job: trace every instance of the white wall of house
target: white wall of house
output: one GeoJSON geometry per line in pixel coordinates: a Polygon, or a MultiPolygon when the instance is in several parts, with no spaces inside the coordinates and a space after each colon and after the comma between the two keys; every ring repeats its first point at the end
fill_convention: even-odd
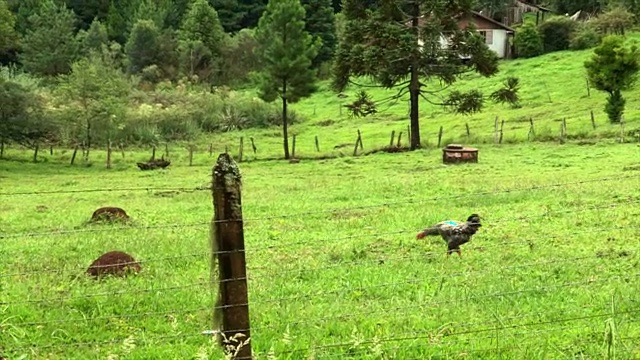
{"type": "Polygon", "coordinates": [[[485,38],[487,46],[496,53],[499,58],[504,58],[506,54],[506,51],[508,35],[507,31],[503,29],[477,29],[485,38]]]}
{"type": "MultiPolygon", "coordinates": [[[[497,54],[498,58],[505,58],[507,46],[508,46],[508,34],[507,30],[501,29],[478,29],[477,31],[481,33],[485,37],[485,41],[488,47],[492,50],[497,54]]],[[[441,46],[446,47],[448,43],[447,39],[443,36],[441,36],[440,41],[441,46]]],[[[419,45],[422,46],[423,44],[422,40],[418,40],[419,45]]]]}

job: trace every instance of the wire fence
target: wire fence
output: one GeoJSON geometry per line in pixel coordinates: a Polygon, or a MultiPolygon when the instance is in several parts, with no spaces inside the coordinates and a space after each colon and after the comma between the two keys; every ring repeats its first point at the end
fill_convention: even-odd
{"type": "MultiPolygon", "coordinates": [[[[47,237],[54,239],[51,248],[71,234],[89,235],[96,239],[133,230],[148,232],[189,228],[196,228],[201,246],[184,245],[186,252],[144,257],[134,262],[144,267],[139,276],[117,281],[93,281],[80,275],[88,268],[81,256],[47,264],[56,254],[44,254],[26,264],[18,253],[1,252],[7,261],[0,269],[1,354],[10,358],[25,356],[63,358],[98,350],[104,355],[153,354],[159,346],[178,348],[177,352],[220,351],[216,334],[245,333],[251,339],[235,358],[359,358],[411,358],[469,356],[523,358],[544,356],[558,357],[577,352],[592,358],[615,351],[619,359],[634,359],[640,355],[638,313],[634,285],[640,274],[637,270],[638,249],[626,240],[616,244],[611,238],[638,238],[640,226],[632,222],[616,226],[590,223],[561,232],[544,231],[546,222],[572,215],[622,212],[621,218],[636,213],[639,200],[629,196],[606,203],[580,203],[525,216],[515,215],[489,219],[493,242],[473,240],[463,248],[475,261],[465,262],[449,256],[437,243],[414,240],[417,228],[378,230],[343,236],[254,240],[245,249],[242,229],[248,223],[326,216],[331,213],[381,208],[401,208],[444,201],[557,188],[580,190],[582,185],[639,179],[638,174],[417,199],[260,217],[244,218],[226,207],[237,199],[227,196],[229,189],[214,181],[206,187],[142,188],[116,188],[108,191],[134,192],[195,190],[213,192],[216,210],[212,221],[179,224],[129,225],[0,234],[2,242],[19,246],[22,239],[47,237]],[[517,226],[539,225],[535,232],[524,231],[501,240],[497,229],[517,226]],[[343,249],[343,257],[333,258],[326,252],[344,244],[359,244],[361,252],[343,249]],[[386,240],[387,249],[370,248],[380,239],[386,240]],[[409,250],[397,244],[414,241],[409,250]],[[220,325],[212,320],[221,315],[220,325]]],[[[92,188],[57,191],[0,193],[4,197],[40,196],[101,192],[92,188]]],[[[172,241],[176,241],[185,233],[180,231],[172,241]]]]}

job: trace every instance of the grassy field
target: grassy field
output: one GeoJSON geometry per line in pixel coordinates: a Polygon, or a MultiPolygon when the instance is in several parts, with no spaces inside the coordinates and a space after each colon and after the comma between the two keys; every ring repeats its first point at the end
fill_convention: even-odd
{"type": "MultiPolygon", "coordinates": [[[[639,258],[637,250],[640,172],[640,148],[635,144],[597,144],[589,146],[542,144],[487,146],[481,150],[479,165],[442,166],[439,150],[301,162],[295,165],[282,162],[241,163],[253,345],[253,350],[264,358],[271,350],[277,359],[566,359],[639,358],[638,293],[639,258]],[[459,256],[445,257],[445,244],[438,238],[414,239],[418,230],[443,219],[465,219],[472,211],[481,214],[485,226],[459,256]]],[[[0,232],[2,239],[0,274],[0,353],[12,359],[221,359],[221,355],[201,332],[211,327],[212,290],[209,284],[208,222],[212,216],[211,195],[206,189],[214,159],[198,153],[191,168],[181,159],[165,171],[140,172],[132,162],[149,154],[128,154],[126,162],[118,158],[113,171],[100,166],[70,167],[58,163],[70,155],[57,153],[45,163],[0,161],[0,232]],[[126,251],[142,262],[143,270],[137,277],[96,282],[81,274],[99,254],[116,249],[126,251]],[[101,206],[122,206],[134,218],[132,226],[86,225],[92,211],[101,206]],[[112,189],[104,192],[69,192],[84,189],[112,189]]],[[[104,153],[94,152],[94,163],[103,163],[104,153]]]]}

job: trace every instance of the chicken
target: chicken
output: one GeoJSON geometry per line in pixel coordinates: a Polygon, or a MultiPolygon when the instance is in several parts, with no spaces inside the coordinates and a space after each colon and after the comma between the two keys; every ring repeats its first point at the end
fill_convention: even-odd
{"type": "Polygon", "coordinates": [[[416,238],[421,239],[427,236],[435,236],[440,235],[447,244],[448,248],[447,255],[451,255],[452,252],[457,252],[460,257],[461,255],[460,246],[470,241],[472,236],[478,231],[481,226],[479,214],[473,214],[468,217],[467,221],[463,223],[451,220],[441,222],[434,225],[417,234],[416,238]]]}

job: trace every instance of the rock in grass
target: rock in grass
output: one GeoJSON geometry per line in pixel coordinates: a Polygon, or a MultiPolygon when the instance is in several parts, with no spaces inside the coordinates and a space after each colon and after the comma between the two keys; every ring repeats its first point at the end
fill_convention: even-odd
{"type": "Polygon", "coordinates": [[[88,274],[96,278],[107,275],[119,276],[120,277],[125,276],[131,273],[136,273],[141,271],[141,267],[130,254],[119,251],[111,251],[102,255],[91,264],[87,270],[88,274]]]}
{"type": "Polygon", "coordinates": [[[103,207],[94,211],[91,218],[91,222],[98,222],[105,221],[109,222],[120,221],[126,221],[130,219],[126,212],[122,208],[114,207],[103,207]]]}

